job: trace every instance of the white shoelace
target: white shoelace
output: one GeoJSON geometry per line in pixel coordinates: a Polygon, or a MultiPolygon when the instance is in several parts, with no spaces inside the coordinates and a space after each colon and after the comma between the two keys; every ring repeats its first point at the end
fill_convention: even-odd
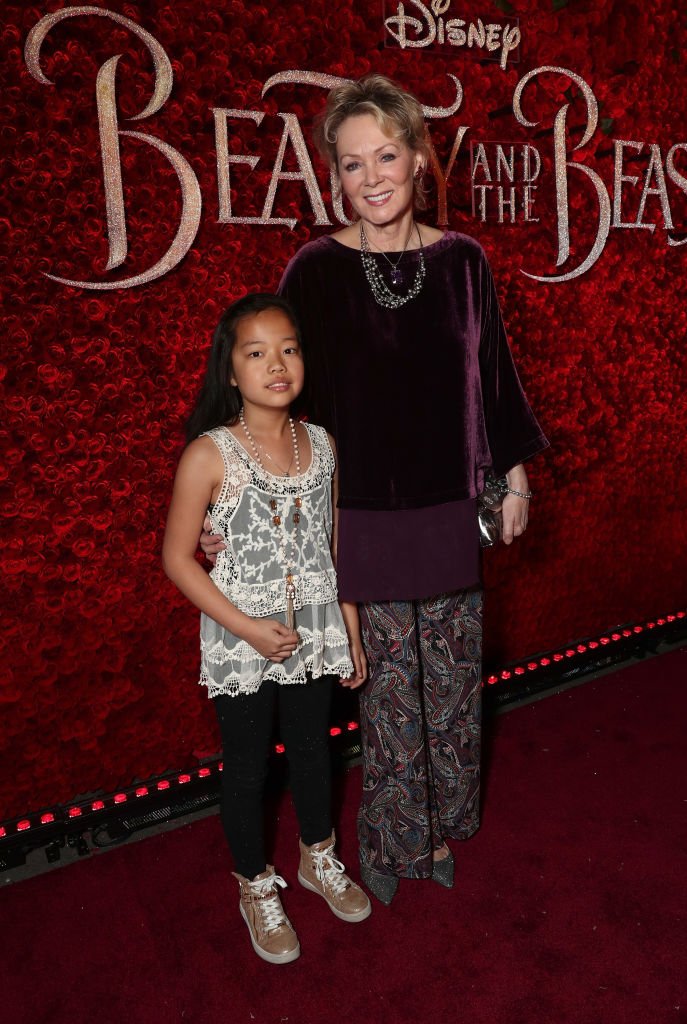
{"type": "Polygon", "coordinates": [[[349,883],[344,876],[344,865],[333,857],[334,844],[323,850],[315,850],[311,848],[310,853],[314,860],[316,876],[322,885],[330,888],[337,897],[345,891],[349,883]]]}
{"type": "Polygon", "coordinates": [[[250,882],[249,885],[252,892],[261,899],[256,903],[261,914],[266,932],[272,931],[287,922],[279,898],[278,892],[274,891],[272,897],[266,898],[268,893],[274,890],[276,886],[286,888],[286,881],[280,876],[273,874],[257,881],[250,882]]]}

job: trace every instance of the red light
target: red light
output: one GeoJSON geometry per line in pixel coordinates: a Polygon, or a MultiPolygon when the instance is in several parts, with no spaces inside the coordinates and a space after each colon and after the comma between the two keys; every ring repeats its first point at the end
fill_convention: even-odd
{"type": "Polygon", "coordinates": [[[223,770],[223,761],[220,761],[218,764],[218,771],[222,772],[223,770]]]}
{"type": "Polygon", "coordinates": [[[114,804],[119,804],[123,803],[127,801],[127,795],[121,792],[114,795],[114,804]]]}
{"type": "Polygon", "coordinates": [[[201,768],[198,773],[199,778],[204,778],[210,776],[211,772],[209,768],[205,767],[206,768],[201,768]]]}
{"type": "Polygon", "coordinates": [[[72,806],[74,807],[69,808],[68,815],[71,818],[73,818],[81,816],[82,812],[81,808],[77,806],[72,806]]]}
{"type": "Polygon", "coordinates": [[[610,643],[610,639],[611,638],[603,636],[605,637],[601,637],[599,642],[603,645],[607,645],[610,643]]]}
{"type": "Polygon", "coordinates": [[[28,830],[31,826],[30,820],[24,819],[17,823],[17,831],[23,831],[28,830]]]}
{"type": "Polygon", "coordinates": [[[490,675],[487,680],[488,684],[491,685],[498,683],[499,679],[500,678],[496,675],[490,675]]]}
{"type": "Polygon", "coordinates": [[[647,624],[647,628],[651,629],[655,628],[656,623],[654,622],[648,622],[647,624]]]}
{"type": "Polygon", "coordinates": [[[54,815],[49,812],[42,815],[40,820],[42,824],[46,824],[51,823],[55,821],[54,815]]]}
{"type": "Polygon", "coordinates": [[[595,640],[591,640],[593,641],[589,641],[588,648],[594,650],[599,647],[599,642],[595,640]]]}
{"type": "Polygon", "coordinates": [[[549,658],[543,656],[540,660],[540,665],[544,667],[548,666],[551,662],[549,658]]]}
{"type": "Polygon", "coordinates": [[[672,622],[675,621],[676,616],[671,614],[667,616],[667,620],[668,622],[672,622]]]}
{"type": "Polygon", "coordinates": [[[97,800],[92,803],[91,807],[92,811],[98,811],[104,809],[105,805],[102,800],[97,800]]]}
{"type": "Polygon", "coordinates": [[[285,751],[285,745],[281,743],[275,746],[275,752],[279,754],[283,754],[285,751]]]}
{"type": "Polygon", "coordinates": [[[677,613],[677,618],[680,619],[684,618],[687,613],[685,611],[681,611],[677,613]]]}
{"type": "Polygon", "coordinates": [[[358,729],[359,727],[358,723],[354,721],[349,721],[347,724],[347,730],[350,731],[354,731],[358,729]]]}
{"type": "Polygon", "coordinates": [[[576,651],[572,649],[567,649],[565,652],[565,656],[569,658],[574,656],[576,653],[576,651]]]}
{"type": "Polygon", "coordinates": [[[515,674],[518,675],[523,675],[525,672],[525,668],[521,666],[516,666],[514,670],[515,674]]]}
{"type": "Polygon", "coordinates": [[[529,662],[527,666],[528,671],[532,671],[537,670],[539,666],[537,662],[529,662]]]}
{"type": "Polygon", "coordinates": [[[332,727],[330,730],[330,735],[333,737],[341,735],[342,732],[341,728],[337,727],[332,727]]]}
{"type": "Polygon", "coordinates": [[[612,641],[617,641],[621,639],[621,634],[615,633],[614,632],[611,636],[612,641]]]}
{"type": "Polygon", "coordinates": [[[4,826],[0,826],[0,838],[4,838],[6,835],[6,830],[4,826]]]}
{"type": "Polygon", "coordinates": [[[146,796],[150,792],[146,786],[141,786],[136,789],[135,794],[136,798],[146,796]]]}
{"type": "Polygon", "coordinates": [[[157,790],[166,790],[170,788],[170,782],[167,780],[160,780],[157,784],[157,790]]]}
{"type": "Polygon", "coordinates": [[[191,776],[188,774],[179,775],[177,780],[180,785],[186,784],[191,781],[191,776]]]}
{"type": "Polygon", "coordinates": [[[507,680],[511,678],[512,674],[509,670],[503,670],[500,674],[500,678],[503,680],[507,680]]]}
{"type": "Polygon", "coordinates": [[[584,644],[579,644],[576,649],[578,653],[582,653],[586,652],[587,648],[588,647],[584,644]]]}
{"type": "Polygon", "coordinates": [[[639,633],[643,632],[643,627],[639,625],[638,625],[634,627],[634,633],[638,634],[639,633]]]}
{"type": "Polygon", "coordinates": [[[555,662],[559,662],[563,660],[564,656],[562,653],[558,652],[553,655],[553,661],[555,662]]]}
{"type": "Polygon", "coordinates": [[[660,619],[657,619],[657,624],[661,626],[665,624],[666,624],[666,620],[662,618],[658,618],[660,619]]]}

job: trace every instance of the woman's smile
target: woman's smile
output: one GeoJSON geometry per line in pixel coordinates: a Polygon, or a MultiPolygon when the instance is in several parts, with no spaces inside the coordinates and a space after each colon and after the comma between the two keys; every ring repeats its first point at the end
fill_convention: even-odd
{"type": "Polygon", "coordinates": [[[393,190],[389,190],[382,193],[368,195],[364,197],[367,202],[375,206],[380,206],[387,202],[387,201],[393,194],[393,190]]]}

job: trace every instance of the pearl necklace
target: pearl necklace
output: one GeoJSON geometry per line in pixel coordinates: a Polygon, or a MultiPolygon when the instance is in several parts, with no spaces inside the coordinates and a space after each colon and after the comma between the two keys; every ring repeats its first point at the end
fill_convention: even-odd
{"type": "MultiPolygon", "coordinates": [[[[374,298],[379,305],[386,308],[395,309],[399,308],[418,295],[422,288],[426,272],[423,247],[418,225],[411,225],[411,235],[413,226],[417,229],[420,246],[418,265],[414,282],[406,295],[400,295],[391,291],[387,285],[375,260],[361,220],[360,225],[360,251],[363,268],[374,298]]],[[[392,267],[392,283],[397,284],[400,277],[398,264],[405,253],[410,237],[410,233],[396,266],[384,252],[383,254],[392,267]]]]}
{"type": "MultiPolygon", "coordinates": [[[[294,601],[296,594],[294,575],[296,556],[296,539],[302,506],[302,496],[296,495],[293,502],[292,529],[288,538],[286,524],[279,512],[276,499],[272,498],[269,502],[273,525],[280,530],[281,539],[279,549],[280,560],[285,570],[286,627],[291,630],[295,629],[294,601]]],[[[247,426],[242,408],[239,413],[239,422],[251,447],[255,459],[263,472],[267,472],[260,457],[258,446],[247,426]]],[[[293,452],[292,462],[295,460],[297,478],[301,476],[300,454],[295,424],[291,417],[289,423],[293,452]]]]}

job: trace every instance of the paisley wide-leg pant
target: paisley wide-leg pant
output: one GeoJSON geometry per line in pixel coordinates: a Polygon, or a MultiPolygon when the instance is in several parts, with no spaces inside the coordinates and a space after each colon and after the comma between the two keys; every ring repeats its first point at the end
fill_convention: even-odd
{"type": "Polygon", "coordinates": [[[362,635],[369,664],[369,679],[360,697],[363,762],[363,796],[358,821],[361,863],[378,872],[416,878],[432,876],[432,850],[441,846],[445,838],[466,839],[479,828],[481,701],[482,591],[472,589],[418,601],[361,604],[360,608],[362,635]]]}

